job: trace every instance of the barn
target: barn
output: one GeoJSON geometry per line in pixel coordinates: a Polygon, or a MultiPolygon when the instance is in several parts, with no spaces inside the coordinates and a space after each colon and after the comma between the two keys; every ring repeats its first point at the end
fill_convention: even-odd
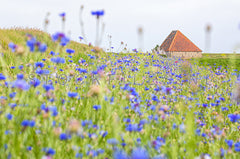
{"type": "Polygon", "coordinates": [[[161,45],[160,48],[160,52],[168,57],[174,57],[189,58],[193,58],[202,57],[202,50],[200,49],[190,40],[178,30],[175,30],[171,32],[161,45]]]}

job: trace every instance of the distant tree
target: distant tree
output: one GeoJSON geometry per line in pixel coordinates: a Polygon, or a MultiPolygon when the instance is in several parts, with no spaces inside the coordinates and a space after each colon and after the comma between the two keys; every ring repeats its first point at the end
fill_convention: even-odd
{"type": "Polygon", "coordinates": [[[159,45],[157,44],[154,49],[156,51],[158,51],[159,45]]]}

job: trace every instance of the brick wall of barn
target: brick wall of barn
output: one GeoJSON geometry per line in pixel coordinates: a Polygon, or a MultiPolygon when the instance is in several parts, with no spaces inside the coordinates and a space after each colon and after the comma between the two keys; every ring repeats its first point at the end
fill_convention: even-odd
{"type": "Polygon", "coordinates": [[[189,58],[198,58],[202,57],[202,52],[166,52],[166,55],[169,57],[174,57],[189,58]]]}

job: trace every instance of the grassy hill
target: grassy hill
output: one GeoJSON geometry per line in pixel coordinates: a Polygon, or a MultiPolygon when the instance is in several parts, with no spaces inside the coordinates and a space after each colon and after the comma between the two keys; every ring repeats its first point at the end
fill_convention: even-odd
{"type": "Polygon", "coordinates": [[[29,29],[16,28],[12,29],[0,29],[0,52],[2,56],[1,60],[0,69],[1,73],[3,68],[6,68],[8,72],[9,71],[11,66],[15,66],[16,67],[22,64],[34,63],[32,62],[35,61],[41,61],[42,59],[46,59],[46,61],[44,62],[50,61],[51,55],[48,54],[52,51],[58,53],[62,56],[66,57],[68,54],[66,53],[66,49],[71,49],[75,50],[75,53],[71,55],[73,55],[72,60],[77,63],[78,60],[82,58],[87,58],[88,54],[97,55],[102,52],[102,50],[98,48],[84,44],[73,41],[70,41],[67,46],[60,46],[58,42],[54,42],[49,34],[37,29],[29,29]],[[31,35],[37,39],[37,41],[38,41],[47,45],[47,49],[44,53],[36,52],[30,52],[29,49],[26,44],[28,39],[27,35],[31,35]],[[9,43],[13,43],[22,48],[22,50],[24,53],[18,56],[17,52],[12,52],[11,48],[9,48],[9,43]],[[94,48],[95,52],[92,51],[94,48]]]}
{"type": "MultiPolygon", "coordinates": [[[[47,52],[51,51],[56,49],[57,45],[57,43],[53,42],[50,34],[49,34],[37,29],[26,29],[17,28],[13,29],[0,29],[0,44],[2,47],[2,51],[10,51],[9,47],[8,46],[9,43],[12,42],[18,45],[26,46],[26,42],[27,38],[26,34],[30,34],[36,37],[38,41],[39,41],[43,42],[47,44],[48,48],[47,52]]],[[[71,41],[68,47],[79,51],[79,52],[90,51],[91,49],[88,45],[82,44],[77,42],[71,41]]]]}

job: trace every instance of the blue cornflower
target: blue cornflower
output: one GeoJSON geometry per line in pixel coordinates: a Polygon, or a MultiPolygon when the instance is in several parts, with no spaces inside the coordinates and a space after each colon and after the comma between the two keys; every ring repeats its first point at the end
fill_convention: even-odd
{"type": "Polygon", "coordinates": [[[31,87],[30,86],[25,80],[21,79],[17,79],[17,80],[13,82],[13,87],[16,88],[23,90],[27,90],[31,87]]]}
{"type": "Polygon", "coordinates": [[[67,13],[63,12],[58,15],[61,17],[65,17],[67,15],[65,14],[67,13]]]}
{"type": "Polygon", "coordinates": [[[5,135],[11,134],[11,131],[10,130],[6,130],[5,133],[5,135]]]}
{"type": "Polygon", "coordinates": [[[27,120],[23,120],[21,124],[21,125],[25,127],[29,126],[29,121],[27,120]]]}
{"type": "Polygon", "coordinates": [[[222,147],[220,150],[220,154],[221,158],[223,158],[226,152],[225,151],[222,147]]]}
{"type": "Polygon", "coordinates": [[[15,45],[15,44],[11,42],[12,43],[8,43],[10,44],[8,45],[10,49],[11,47],[12,52],[15,52],[16,47],[17,49],[17,45],[15,45]]]}
{"type": "Polygon", "coordinates": [[[234,140],[226,140],[225,138],[225,141],[229,147],[230,148],[232,148],[234,142],[232,141],[234,140]]]}
{"type": "Polygon", "coordinates": [[[114,97],[113,96],[110,100],[110,102],[112,105],[114,101],[114,97]]]}
{"type": "Polygon", "coordinates": [[[32,147],[31,146],[27,146],[27,150],[30,151],[32,150],[32,147]]]}
{"type": "Polygon", "coordinates": [[[173,88],[162,86],[162,92],[168,95],[171,95],[175,92],[171,89],[173,88]]]}
{"type": "Polygon", "coordinates": [[[35,73],[40,75],[45,74],[49,74],[51,72],[49,70],[45,69],[37,68],[35,72],[35,73]]]}
{"type": "Polygon", "coordinates": [[[114,138],[110,139],[109,140],[108,138],[107,143],[113,145],[117,145],[118,143],[118,141],[114,138]]]}
{"type": "Polygon", "coordinates": [[[138,147],[140,148],[135,148],[132,152],[131,159],[149,159],[150,158],[148,153],[146,149],[142,148],[138,147]]]}
{"type": "Polygon", "coordinates": [[[31,120],[33,121],[29,121],[29,125],[30,127],[34,127],[35,125],[35,121],[31,120]]]}
{"type": "Polygon", "coordinates": [[[6,77],[2,74],[0,72],[0,80],[6,80],[6,77]]]}
{"type": "Polygon", "coordinates": [[[18,68],[21,70],[24,68],[23,64],[22,66],[21,64],[18,68]]]}
{"type": "Polygon", "coordinates": [[[43,87],[45,90],[45,91],[49,92],[48,91],[52,89],[53,91],[54,89],[53,85],[48,84],[50,85],[48,85],[44,84],[43,87]]]}
{"type": "Polygon", "coordinates": [[[103,131],[102,137],[106,137],[108,133],[106,130],[104,133],[103,131]]]}
{"type": "Polygon", "coordinates": [[[230,110],[226,107],[222,107],[222,111],[227,111],[230,110]]]}
{"type": "Polygon", "coordinates": [[[102,109],[101,108],[101,106],[99,105],[95,105],[92,107],[96,110],[102,109]]]}
{"type": "Polygon", "coordinates": [[[99,10],[97,11],[92,11],[91,14],[95,16],[96,15],[98,19],[99,17],[104,15],[104,10],[99,10]]]}
{"type": "Polygon", "coordinates": [[[54,56],[55,54],[56,53],[52,51],[51,50],[50,55],[54,56]]]}
{"type": "Polygon", "coordinates": [[[128,124],[126,127],[126,131],[132,132],[133,131],[140,131],[141,130],[141,126],[140,128],[138,124],[128,124]]]}
{"type": "Polygon", "coordinates": [[[72,98],[79,96],[78,95],[78,93],[74,92],[68,92],[68,96],[72,98]]]}
{"type": "Polygon", "coordinates": [[[60,57],[55,57],[57,58],[51,58],[51,61],[54,63],[60,64],[60,63],[64,64],[65,63],[65,59],[60,57]]]}
{"type": "Polygon", "coordinates": [[[205,103],[201,105],[205,108],[208,107],[208,104],[205,103]]]}
{"type": "Polygon", "coordinates": [[[40,62],[36,62],[35,65],[35,67],[42,67],[40,68],[44,67],[44,63],[40,62]]]}
{"type": "Polygon", "coordinates": [[[75,53],[75,50],[71,49],[66,49],[66,52],[70,54],[71,54],[75,53]]]}
{"type": "Polygon", "coordinates": [[[183,123],[179,125],[179,130],[181,133],[185,133],[185,127],[184,123],[183,123]]]}
{"type": "Polygon", "coordinates": [[[12,114],[8,113],[6,116],[6,117],[8,120],[12,120],[13,116],[12,114]]]}
{"type": "Polygon", "coordinates": [[[68,139],[68,135],[64,133],[61,133],[59,137],[60,140],[67,140],[68,139]]]}
{"type": "Polygon", "coordinates": [[[41,43],[38,48],[41,53],[45,52],[47,49],[47,45],[42,43],[41,43]]]}
{"type": "Polygon", "coordinates": [[[64,33],[63,33],[58,32],[52,35],[52,39],[55,43],[55,41],[59,41],[61,46],[63,46],[67,45],[70,41],[71,40],[67,37],[66,37],[64,33]]]}
{"type": "Polygon", "coordinates": [[[172,129],[176,129],[177,128],[177,124],[175,123],[174,124],[173,122],[172,129]]]}
{"type": "Polygon", "coordinates": [[[34,53],[35,47],[36,44],[37,46],[37,42],[36,38],[33,37],[27,41],[27,45],[32,53],[33,51],[34,53]]]}
{"type": "Polygon", "coordinates": [[[55,154],[55,150],[51,148],[43,148],[43,150],[46,154],[47,155],[54,155],[55,154]]]}
{"type": "Polygon", "coordinates": [[[229,114],[228,117],[229,118],[232,123],[233,121],[233,123],[238,121],[240,119],[240,115],[238,114],[229,114]]]}
{"type": "Polygon", "coordinates": [[[124,150],[116,150],[113,155],[113,158],[116,159],[128,159],[129,158],[127,154],[124,150]]]}
{"type": "Polygon", "coordinates": [[[80,153],[76,153],[75,157],[78,158],[82,158],[83,156],[84,155],[80,153]]]}
{"type": "Polygon", "coordinates": [[[16,96],[16,92],[13,92],[9,94],[10,99],[11,98],[14,98],[16,96]]]}
{"type": "Polygon", "coordinates": [[[31,85],[36,88],[38,86],[42,83],[41,82],[39,79],[35,78],[30,81],[30,85],[31,85]]]}
{"type": "Polygon", "coordinates": [[[235,151],[240,152],[240,142],[236,142],[238,143],[235,143],[234,147],[235,151]]]}
{"type": "Polygon", "coordinates": [[[17,74],[17,79],[20,80],[24,79],[24,75],[22,74],[17,74]]]}
{"type": "Polygon", "coordinates": [[[195,131],[198,136],[200,136],[201,130],[200,129],[196,129],[196,131],[195,131]]]}

